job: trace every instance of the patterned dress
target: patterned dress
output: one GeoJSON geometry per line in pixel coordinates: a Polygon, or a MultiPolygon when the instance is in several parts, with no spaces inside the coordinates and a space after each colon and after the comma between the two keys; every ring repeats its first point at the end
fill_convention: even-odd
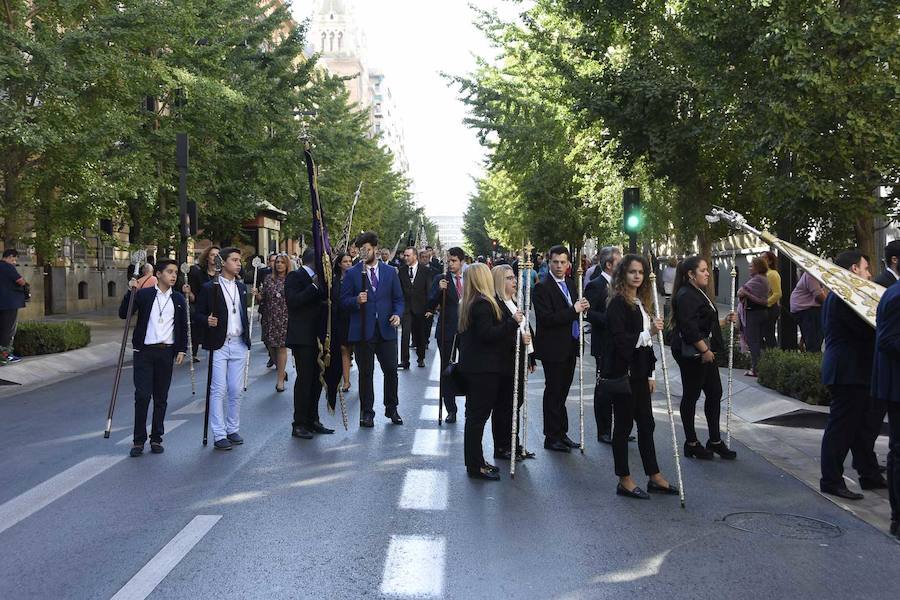
{"type": "Polygon", "coordinates": [[[284,291],[285,279],[270,274],[265,280],[261,289],[260,307],[265,315],[265,328],[264,337],[266,345],[271,348],[280,348],[285,347],[287,331],[288,311],[284,291]]]}

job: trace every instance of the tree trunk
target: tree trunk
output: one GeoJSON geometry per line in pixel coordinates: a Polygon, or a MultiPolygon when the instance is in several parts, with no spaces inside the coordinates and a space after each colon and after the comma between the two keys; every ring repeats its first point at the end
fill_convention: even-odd
{"type": "Polygon", "coordinates": [[[870,272],[874,275],[878,270],[877,266],[871,263],[877,255],[875,242],[876,238],[875,229],[875,222],[872,214],[866,213],[855,220],[854,227],[857,243],[859,250],[870,258],[870,272]]]}

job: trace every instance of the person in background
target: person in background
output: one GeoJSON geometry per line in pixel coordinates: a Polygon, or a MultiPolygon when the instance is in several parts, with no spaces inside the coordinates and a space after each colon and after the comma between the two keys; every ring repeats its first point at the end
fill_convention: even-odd
{"type": "Polygon", "coordinates": [[[549,273],[549,266],[542,253],[538,253],[536,256],[535,264],[534,268],[537,272],[538,280],[541,281],[546,278],[549,273]]]}
{"type": "Polygon", "coordinates": [[[153,263],[148,262],[143,265],[141,272],[141,277],[136,280],[138,289],[152,288],[158,284],[158,280],[154,274],[154,268],[153,263]]]}
{"type": "Polygon", "coordinates": [[[426,246],[427,260],[422,264],[427,264],[433,275],[436,275],[443,272],[444,268],[441,260],[436,255],[432,246],[426,246]]]}
{"type": "Polygon", "coordinates": [[[286,279],[293,270],[293,263],[286,254],[279,254],[274,259],[273,272],[266,277],[261,288],[256,288],[252,290],[258,300],[261,311],[266,315],[266,326],[263,337],[264,342],[271,355],[275,355],[277,370],[276,392],[284,392],[287,379],[286,367],[287,363],[287,353],[286,340],[288,324],[288,309],[286,301],[285,288],[286,279]]]}
{"type": "Polygon", "coordinates": [[[791,315],[799,325],[804,347],[807,352],[820,352],[822,344],[822,305],[828,293],[826,289],[805,271],[801,276],[790,296],[790,307],[791,315]]]}
{"type": "MultiPolygon", "coordinates": [[[[453,341],[457,333],[459,304],[463,297],[464,281],[463,271],[465,254],[461,248],[451,247],[447,255],[447,275],[441,274],[433,278],[428,300],[430,314],[438,313],[438,321],[435,332],[441,364],[441,374],[445,371],[450,361],[453,341]],[[446,293],[446,307],[441,309],[444,299],[446,293]]],[[[457,419],[457,402],[450,386],[445,380],[440,391],[444,406],[447,410],[446,423],[455,423],[457,419]]]]}
{"type": "Polygon", "coordinates": [[[600,262],[600,253],[593,255],[590,266],[587,269],[584,274],[583,282],[585,287],[589,284],[593,277],[600,262]]]}
{"type": "Polygon", "coordinates": [[[409,247],[404,251],[405,265],[398,272],[401,287],[403,292],[405,312],[402,317],[402,329],[400,350],[401,358],[398,368],[406,370],[410,369],[410,338],[415,347],[417,356],[417,366],[421,368],[425,367],[426,343],[427,334],[426,329],[426,314],[428,310],[427,302],[432,279],[430,271],[426,265],[420,262],[420,256],[424,258],[424,253],[417,253],[415,248],[409,247]]]}
{"type": "MultiPolygon", "coordinates": [[[[267,351],[268,356],[267,369],[276,365],[276,353],[273,349],[269,347],[267,339],[267,331],[268,325],[266,311],[264,306],[261,303],[257,308],[260,318],[261,339],[267,351]]],[[[271,253],[267,260],[266,267],[260,269],[257,275],[257,280],[260,288],[265,284],[266,278],[274,272],[276,253],[271,253]]],[[[291,261],[293,270],[294,261],[291,261]]]]}
{"type": "Polygon", "coordinates": [[[882,272],[874,281],[886,288],[891,286],[900,279],[900,240],[893,240],[884,248],[885,262],[885,268],[882,272]]]}
{"type": "Polygon", "coordinates": [[[767,319],[763,333],[762,348],[777,348],[776,331],[781,309],[780,304],[782,296],[782,284],[781,277],[778,271],[778,258],[774,252],[767,251],[762,254],[762,258],[766,261],[767,269],[765,275],[768,281],[769,291],[766,303],[767,307],[766,313],[767,319]]]}
{"type": "Polygon", "coordinates": [[[746,342],[749,347],[751,356],[751,369],[745,372],[746,376],[757,377],[758,362],[762,351],[766,332],[770,322],[769,318],[770,314],[767,299],[769,295],[769,281],[767,277],[768,266],[764,257],[754,257],[751,262],[749,279],[738,291],[738,296],[741,300],[744,317],[742,324],[742,333],[746,342]]]}
{"type": "Polygon", "coordinates": [[[11,350],[15,336],[17,325],[18,310],[25,306],[27,281],[17,272],[17,264],[18,252],[13,248],[8,248],[3,251],[2,260],[0,260],[0,348],[9,348],[10,352],[5,364],[21,361],[19,357],[13,354],[11,350]]]}
{"type": "Polygon", "coordinates": [[[355,242],[351,242],[348,248],[348,252],[351,258],[352,264],[355,265],[360,260],[359,255],[359,251],[357,246],[355,242]]]}
{"type": "Polygon", "coordinates": [[[344,275],[353,265],[349,253],[339,252],[334,259],[332,293],[332,330],[331,345],[332,355],[331,364],[326,372],[327,394],[328,401],[332,405],[336,402],[338,387],[342,380],[341,391],[345,393],[350,390],[351,359],[352,351],[348,341],[350,314],[340,303],[340,292],[344,275]],[[336,360],[337,355],[341,357],[340,361],[336,360]]]}
{"type": "Polygon", "coordinates": [[[676,269],[678,262],[675,257],[669,257],[665,267],[662,272],[661,277],[662,292],[664,297],[664,319],[668,319],[671,308],[671,301],[676,273],[676,269]]]}
{"type": "Polygon", "coordinates": [[[390,266],[391,260],[391,253],[390,249],[386,248],[382,248],[380,251],[380,257],[382,262],[390,266]]]}
{"type": "Polygon", "coordinates": [[[194,362],[200,362],[198,355],[199,348],[203,341],[203,337],[206,332],[206,327],[202,324],[195,322],[196,306],[197,299],[203,286],[215,276],[215,258],[219,256],[220,250],[219,246],[211,245],[201,252],[196,264],[189,270],[188,281],[189,290],[184,290],[190,301],[191,315],[192,354],[194,362]]]}

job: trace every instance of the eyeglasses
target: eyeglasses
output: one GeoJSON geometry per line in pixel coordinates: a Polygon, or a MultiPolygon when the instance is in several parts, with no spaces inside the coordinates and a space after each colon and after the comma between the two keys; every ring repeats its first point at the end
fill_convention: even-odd
{"type": "Polygon", "coordinates": [[[506,276],[505,279],[509,281],[509,280],[514,281],[516,280],[516,277],[514,276],[506,276]]]}

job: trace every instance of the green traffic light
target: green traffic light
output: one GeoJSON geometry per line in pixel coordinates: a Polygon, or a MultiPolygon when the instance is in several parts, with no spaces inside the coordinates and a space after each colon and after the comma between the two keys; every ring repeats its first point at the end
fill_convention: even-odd
{"type": "Polygon", "coordinates": [[[629,231],[635,231],[639,228],[641,221],[640,216],[635,214],[627,216],[626,222],[626,226],[629,231]]]}

